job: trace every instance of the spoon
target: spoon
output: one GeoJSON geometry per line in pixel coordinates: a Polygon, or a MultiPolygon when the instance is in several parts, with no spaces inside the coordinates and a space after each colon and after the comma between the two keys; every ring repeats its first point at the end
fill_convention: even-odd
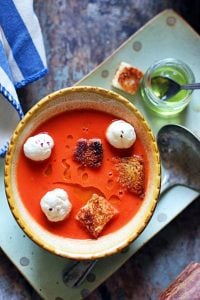
{"type": "Polygon", "coordinates": [[[168,77],[164,76],[156,76],[151,79],[151,84],[154,91],[157,91],[157,94],[160,99],[164,101],[168,100],[170,98],[175,95],[181,90],[191,90],[200,89],[200,83],[194,83],[181,85],[172,79],[168,77]]]}
{"type": "Polygon", "coordinates": [[[162,127],[158,133],[157,137],[157,141],[162,163],[165,173],[161,186],[161,194],[170,188],[176,185],[182,185],[190,188],[200,192],[200,139],[193,135],[189,130],[182,126],[170,124],[162,127]]]}
{"type": "MultiPolygon", "coordinates": [[[[160,194],[162,194],[172,187],[176,185],[183,185],[200,192],[200,140],[196,137],[187,129],[179,125],[172,125],[167,125],[161,128],[157,136],[157,141],[162,163],[162,165],[165,170],[165,175],[162,181],[161,186],[161,190],[160,194]]],[[[95,264],[96,264],[97,260],[82,261],[76,262],[63,274],[63,280],[66,285],[70,287],[79,287],[83,282],[91,271],[95,264]]]]}

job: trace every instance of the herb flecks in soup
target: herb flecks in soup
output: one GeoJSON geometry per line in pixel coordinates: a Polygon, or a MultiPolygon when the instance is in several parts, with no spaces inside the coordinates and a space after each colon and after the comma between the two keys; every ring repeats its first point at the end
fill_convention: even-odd
{"type": "Polygon", "coordinates": [[[115,116],[103,112],[91,110],[76,110],[60,114],[46,121],[30,134],[35,135],[42,132],[48,132],[54,141],[54,147],[50,156],[47,160],[40,162],[35,162],[25,157],[22,148],[19,158],[17,169],[17,175],[18,189],[25,206],[35,220],[48,231],[54,234],[65,237],[79,239],[84,239],[91,238],[91,234],[76,219],[77,214],[86,204],[91,197],[95,194],[104,198],[118,211],[118,215],[115,217],[104,227],[99,236],[114,232],[123,226],[132,219],[139,209],[143,201],[139,195],[129,190],[120,180],[121,176],[118,169],[114,158],[122,159],[125,157],[133,157],[133,155],[142,157],[144,170],[145,174],[144,179],[144,193],[148,178],[148,163],[147,154],[141,141],[136,131],[137,138],[133,146],[128,149],[117,149],[110,145],[106,138],[105,134],[108,127],[111,123],[117,119],[115,116]],[[72,205],[72,209],[68,217],[60,222],[50,222],[43,213],[40,208],[40,201],[47,192],[59,188],[66,191],[72,205]],[[94,139],[98,139],[102,145],[103,155],[100,166],[93,168],[74,160],[74,152],[77,147],[77,143],[80,139],[84,139],[88,141],[94,139]]]}

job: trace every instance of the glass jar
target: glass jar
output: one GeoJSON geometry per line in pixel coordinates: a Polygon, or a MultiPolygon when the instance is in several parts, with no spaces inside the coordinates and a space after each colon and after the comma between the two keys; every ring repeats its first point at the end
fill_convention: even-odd
{"type": "Polygon", "coordinates": [[[149,67],[145,74],[141,83],[141,93],[145,103],[150,109],[159,114],[166,116],[174,115],[182,111],[189,103],[191,99],[192,90],[182,90],[175,95],[170,98],[166,100],[161,100],[159,97],[160,92],[157,87],[153,87],[151,83],[151,79],[156,76],[163,76],[168,77],[180,84],[187,84],[195,82],[195,78],[193,73],[189,66],[180,60],[172,58],[168,58],[158,61],[153,65],[149,67]]]}

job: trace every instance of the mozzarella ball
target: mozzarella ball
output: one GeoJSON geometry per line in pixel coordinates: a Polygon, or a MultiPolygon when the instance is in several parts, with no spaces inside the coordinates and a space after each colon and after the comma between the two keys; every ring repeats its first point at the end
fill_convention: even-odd
{"type": "Polygon", "coordinates": [[[50,157],[52,151],[53,145],[54,147],[54,142],[51,136],[46,133],[41,133],[34,136],[28,138],[24,144],[23,149],[24,149],[24,153],[26,157],[34,161],[42,161],[50,157]]]}
{"type": "Polygon", "coordinates": [[[42,198],[40,202],[40,205],[42,210],[48,219],[48,220],[52,222],[56,222],[64,220],[70,213],[72,208],[72,205],[68,198],[68,195],[65,190],[58,188],[55,189],[47,192],[42,198]]]}
{"type": "Polygon", "coordinates": [[[136,139],[136,136],[134,128],[132,125],[122,120],[119,120],[112,122],[108,127],[106,131],[106,137],[108,142],[114,147],[120,149],[127,149],[131,147],[134,143],[136,139]]]}

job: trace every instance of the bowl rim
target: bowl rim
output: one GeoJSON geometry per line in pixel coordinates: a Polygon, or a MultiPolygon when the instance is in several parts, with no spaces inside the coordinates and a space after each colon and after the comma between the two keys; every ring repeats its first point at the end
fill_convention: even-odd
{"type": "Polygon", "coordinates": [[[82,260],[89,259],[96,259],[112,255],[120,251],[134,241],[146,227],[152,216],[158,202],[161,180],[161,169],[159,152],[155,138],[149,125],[140,112],[135,106],[124,97],[116,93],[116,92],[99,87],[89,86],[75,86],[62,89],[54,92],[44,97],[29,110],[24,117],[18,124],[12,135],[7,153],[5,158],[4,175],[4,179],[5,191],[8,203],[12,213],[17,222],[24,232],[38,245],[49,252],[66,258],[82,260]],[[155,188],[154,188],[149,210],[146,214],[144,220],[139,224],[137,232],[131,235],[121,244],[106,251],[102,251],[98,253],[84,254],[77,253],[77,254],[68,253],[58,250],[55,245],[47,245],[40,236],[34,234],[33,230],[29,229],[26,222],[21,215],[18,207],[15,207],[15,198],[12,186],[9,182],[11,181],[12,156],[14,155],[16,143],[27,122],[37,113],[40,108],[50,101],[62,96],[66,96],[75,92],[81,93],[86,92],[94,93],[107,98],[116,100],[123,104],[136,115],[137,118],[143,122],[148,131],[148,135],[152,141],[152,145],[154,149],[153,153],[155,162],[155,169],[157,172],[155,179],[155,188]]]}

